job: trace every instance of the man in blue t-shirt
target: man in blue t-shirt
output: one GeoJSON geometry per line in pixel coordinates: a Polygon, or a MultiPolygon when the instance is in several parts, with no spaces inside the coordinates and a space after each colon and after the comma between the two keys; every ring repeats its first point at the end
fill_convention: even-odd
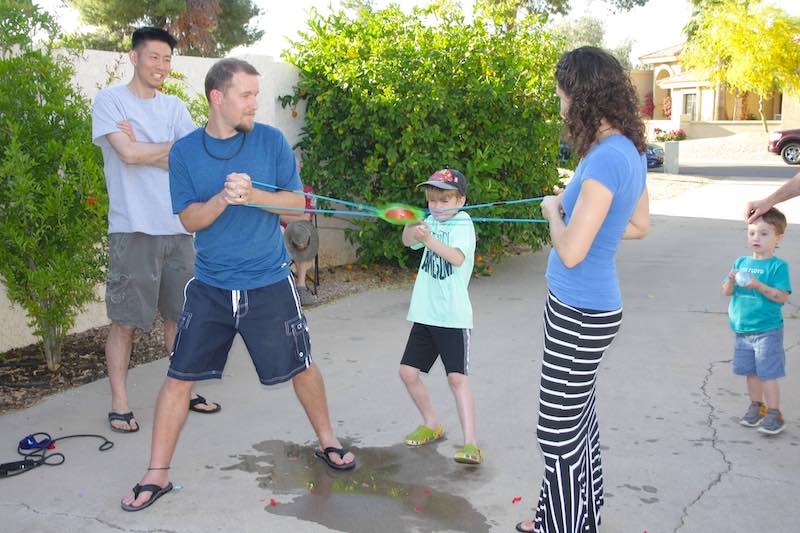
{"type": "Polygon", "coordinates": [[[774,255],[775,249],[782,240],[787,224],[785,216],[775,208],[771,208],[747,226],[748,244],[753,251],[752,255],[738,258],[734,263],[722,286],[724,294],[732,296],[729,306],[730,325],[735,334],[733,369],[735,374],[746,376],[748,393],[751,401],[749,408],[739,422],[746,427],[760,426],[758,431],[770,435],[778,434],[786,427],[779,405],[780,394],[778,380],[785,376],[785,352],[783,344],[783,326],[782,307],[791,292],[788,264],[774,255]]]}
{"type": "Polygon", "coordinates": [[[334,470],[349,470],[356,466],[354,455],[341,446],[331,426],[322,376],[311,358],[308,328],[289,267],[290,260],[279,229],[279,215],[304,208],[303,187],[296,170],[294,154],[281,131],[254,121],[259,90],[258,72],[247,62],[229,57],[214,64],[206,76],[205,89],[209,105],[209,122],[174,144],[169,156],[170,188],[173,209],[188,232],[196,232],[195,278],[187,284],[183,309],[167,376],[157,402],[149,467],[144,477],[121,502],[125,511],[143,510],[172,489],[167,472],[187,413],[177,407],[186,404],[194,381],[221,377],[233,339],[238,332],[245,342],[261,382],[270,386],[290,379],[321,445],[315,454],[334,470]],[[270,190],[253,188],[255,183],[270,190]]]}

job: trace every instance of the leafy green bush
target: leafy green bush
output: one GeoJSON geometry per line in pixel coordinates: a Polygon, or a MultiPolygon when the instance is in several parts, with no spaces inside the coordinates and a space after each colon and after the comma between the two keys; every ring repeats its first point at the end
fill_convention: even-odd
{"type": "Polygon", "coordinates": [[[177,96],[186,105],[194,123],[199,126],[205,124],[208,119],[208,102],[204,94],[192,91],[192,87],[188,84],[186,75],[176,70],[171,70],[165,80],[160,87],[160,91],[166,94],[177,96]]]}
{"type": "Polygon", "coordinates": [[[26,310],[33,332],[42,340],[46,363],[52,371],[59,367],[64,336],[85,304],[95,299],[94,287],[104,279],[107,200],[100,152],[91,145],[91,106],[72,84],[73,70],[66,51],[54,49],[59,30],[52,19],[29,2],[18,0],[0,0],[0,139],[0,259],[0,274],[8,290],[9,299],[26,310]],[[44,37],[46,42],[33,43],[32,36],[44,37]]]}
{"type": "MultiPolygon", "coordinates": [[[[479,18],[467,25],[459,13],[434,16],[418,9],[407,15],[394,6],[380,11],[363,10],[355,20],[340,12],[324,17],[313,11],[306,30],[285,57],[300,68],[300,79],[292,94],[280,98],[284,106],[294,106],[304,99],[307,105],[301,141],[304,180],[326,195],[363,202],[374,206],[395,201],[424,206],[424,194],[414,188],[434,171],[447,165],[463,171],[469,179],[468,204],[540,196],[556,183],[560,123],[553,75],[557,52],[551,36],[530,19],[509,30],[493,30],[491,24],[479,18]]],[[[355,219],[358,229],[348,234],[363,262],[386,260],[404,265],[409,257],[397,231],[374,219],[355,219]]],[[[539,246],[548,236],[545,224],[477,223],[478,253],[492,258],[501,256],[509,243],[539,246]]],[[[535,203],[470,212],[474,216],[533,218],[540,216],[535,203]]]]}

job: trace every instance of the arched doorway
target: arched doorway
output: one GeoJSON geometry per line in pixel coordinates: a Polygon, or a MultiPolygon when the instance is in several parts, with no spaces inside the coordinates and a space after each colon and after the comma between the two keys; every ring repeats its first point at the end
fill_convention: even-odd
{"type": "Polygon", "coordinates": [[[653,117],[656,120],[670,120],[670,116],[665,115],[664,110],[664,101],[670,97],[670,90],[659,87],[659,82],[664,80],[672,76],[672,71],[668,66],[663,65],[656,68],[654,72],[653,85],[653,102],[655,107],[653,117]]]}

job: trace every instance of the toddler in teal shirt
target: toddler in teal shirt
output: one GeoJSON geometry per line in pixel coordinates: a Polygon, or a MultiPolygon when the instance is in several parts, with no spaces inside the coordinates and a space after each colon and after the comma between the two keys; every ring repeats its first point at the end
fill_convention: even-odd
{"type": "Polygon", "coordinates": [[[791,292],[788,264],[774,255],[775,248],[782,240],[787,224],[785,216],[775,208],[771,208],[758,219],[747,226],[748,245],[753,251],[752,255],[737,258],[722,287],[724,294],[732,296],[729,306],[730,325],[735,334],[733,368],[734,374],[746,376],[751,405],[739,422],[746,427],[760,426],[758,431],[771,435],[779,434],[786,426],[779,407],[780,392],[777,379],[785,377],[785,353],[783,345],[783,326],[782,307],[791,292]]]}

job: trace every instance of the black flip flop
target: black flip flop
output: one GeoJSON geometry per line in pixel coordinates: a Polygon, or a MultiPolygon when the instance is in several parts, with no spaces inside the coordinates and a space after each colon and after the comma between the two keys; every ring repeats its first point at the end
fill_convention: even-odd
{"type": "Polygon", "coordinates": [[[131,420],[135,418],[131,410],[130,412],[124,413],[108,412],[108,418],[109,424],[112,431],[120,433],[134,433],[138,431],[140,427],[138,421],[135,429],[130,428],[131,420]],[[111,424],[112,421],[122,421],[128,423],[130,429],[118,428],[111,424]]]}
{"type": "Polygon", "coordinates": [[[332,461],[329,456],[330,453],[336,453],[343,459],[345,455],[350,451],[345,448],[328,447],[323,450],[316,450],[314,455],[322,460],[332,469],[340,471],[350,470],[356,467],[356,463],[355,458],[352,462],[344,464],[338,464],[332,461]]]}
{"type": "Polygon", "coordinates": [[[121,507],[124,511],[133,512],[142,510],[150,506],[159,498],[173,489],[172,483],[170,481],[164,488],[154,484],[148,484],[144,485],[136,484],[132,490],[134,498],[138,498],[139,494],[147,491],[151,492],[150,498],[144,502],[141,506],[136,507],[129,504],[121,503],[121,507]]]}
{"type": "Polygon", "coordinates": [[[523,533],[532,533],[536,530],[534,529],[530,530],[526,529],[523,529],[522,526],[523,522],[518,522],[515,527],[516,531],[523,533]]]}
{"type": "Polygon", "coordinates": [[[221,409],[221,404],[214,402],[209,402],[203,397],[198,394],[195,398],[190,400],[189,406],[189,410],[192,411],[204,414],[213,414],[219,412],[221,409]],[[196,406],[200,404],[205,404],[217,406],[214,409],[206,410],[196,407],[196,406]]]}

